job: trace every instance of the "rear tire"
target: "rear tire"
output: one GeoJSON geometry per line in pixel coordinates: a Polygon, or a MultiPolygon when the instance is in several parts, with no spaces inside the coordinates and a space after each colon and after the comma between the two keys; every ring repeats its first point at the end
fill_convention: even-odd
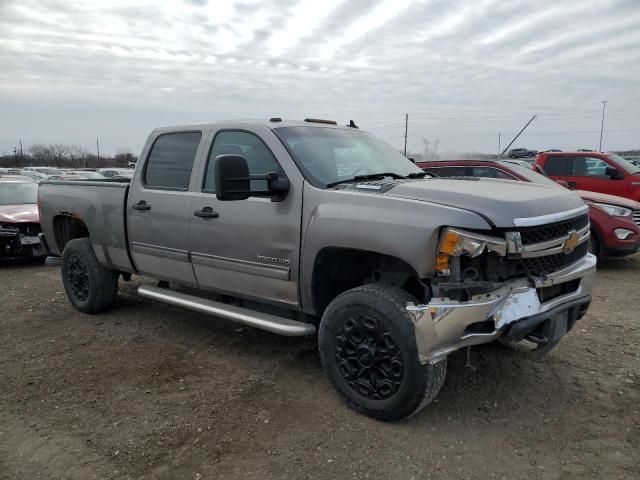
{"type": "Polygon", "coordinates": [[[68,297],[73,306],[80,312],[90,314],[100,313],[109,309],[114,305],[117,297],[119,272],[105,268],[98,261],[88,238],[80,238],[69,241],[66,245],[63,252],[61,270],[64,287],[68,297]]]}
{"type": "Polygon", "coordinates": [[[419,360],[414,330],[415,326],[406,309],[407,302],[417,303],[415,298],[399,288],[380,284],[371,284],[352,289],[336,297],[327,308],[321,320],[319,334],[319,349],[323,369],[334,387],[355,411],[379,420],[390,421],[397,420],[414,415],[433,400],[440,391],[446,376],[446,359],[432,365],[422,365],[419,360]]]}

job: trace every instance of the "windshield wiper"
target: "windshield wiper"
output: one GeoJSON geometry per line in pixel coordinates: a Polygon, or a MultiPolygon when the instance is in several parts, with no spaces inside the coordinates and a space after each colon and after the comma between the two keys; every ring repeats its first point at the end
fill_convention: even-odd
{"type": "Polygon", "coordinates": [[[396,179],[400,179],[409,178],[392,172],[384,172],[382,173],[377,173],[361,175],[357,175],[352,178],[341,180],[327,184],[325,188],[329,188],[339,184],[354,182],[364,180],[381,179],[385,177],[391,177],[396,179]]]}
{"type": "Polygon", "coordinates": [[[430,175],[426,172],[422,171],[423,172],[412,172],[408,174],[406,178],[411,178],[409,179],[418,178],[423,178],[428,175],[430,175]]]}

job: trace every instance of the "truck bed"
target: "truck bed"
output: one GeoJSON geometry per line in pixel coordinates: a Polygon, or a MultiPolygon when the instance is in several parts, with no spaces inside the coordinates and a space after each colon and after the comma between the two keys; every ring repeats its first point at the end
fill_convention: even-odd
{"type": "Polygon", "coordinates": [[[39,186],[38,200],[42,230],[52,254],[61,255],[65,243],[64,226],[74,219],[82,221],[89,231],[92,244],[99,261],[104,265],[120,271],[133,272],[134,268],[127,248],[127,232],[125,211],[129,187],[129,182],[99,181],[44,181],[39,186]]]}

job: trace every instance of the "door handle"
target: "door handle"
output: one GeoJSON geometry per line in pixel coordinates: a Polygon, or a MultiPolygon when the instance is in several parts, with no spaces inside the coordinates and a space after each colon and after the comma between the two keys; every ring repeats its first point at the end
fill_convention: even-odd
{"type": "Polygon", "coordinates": [[[193,212],[194,216],[202,218],[218,218],[219,214],[218,213],[213,211],[214,210],[210,207],[205,207],[201,209],[203,210],[197,210],[193,212]]]}
{"type": "Polygon", "coordinates": [[[151,206],[148,204],[143,200],[142,200],[137,203],[133,205],[132,206],[133,209],[143,211],[151,210],[151,206]]]}
{"type": "Polygon", "coordinates": [[[568,181],[567,183],[570,188],[572,188],[572,189],[577,187],[577,183],[573,181],[568,181]]]}

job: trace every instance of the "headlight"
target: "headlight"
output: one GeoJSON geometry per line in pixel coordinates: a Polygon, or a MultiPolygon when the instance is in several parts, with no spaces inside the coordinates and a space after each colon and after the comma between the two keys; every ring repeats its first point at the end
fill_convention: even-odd
{"type": "Polygon", "coordinates": [[[436,263],[436,270],[441,274],[447,275],[450,271],[450,258],[464,255],[468,255],[475,258],[485,251],[493,252],[501,256],[505,256],[507,252],[507,244],[506,240],[477,233],[453,228],[446,228],[443,233],[440,241],[436,263]]]}
{"type": "Polygon", "coordinates": [[[589,202],[589,204],[596,207],[600,209],[606,213],[611,216],[629,216],[632,212],[632,210],[624,207],[609,204],[593,202],[589,202]]]}
{"type": "Polygon", "coordinates": [[[506,240],[473,232],[451,228],[446,228],[440,241],[439,252],[445,254],[452,256],[459,256],[465,254],[475,257],[479,255],[485,250],[494,252],[502,256],[506,255],[507,249],[507,244],[506,240]]]}

